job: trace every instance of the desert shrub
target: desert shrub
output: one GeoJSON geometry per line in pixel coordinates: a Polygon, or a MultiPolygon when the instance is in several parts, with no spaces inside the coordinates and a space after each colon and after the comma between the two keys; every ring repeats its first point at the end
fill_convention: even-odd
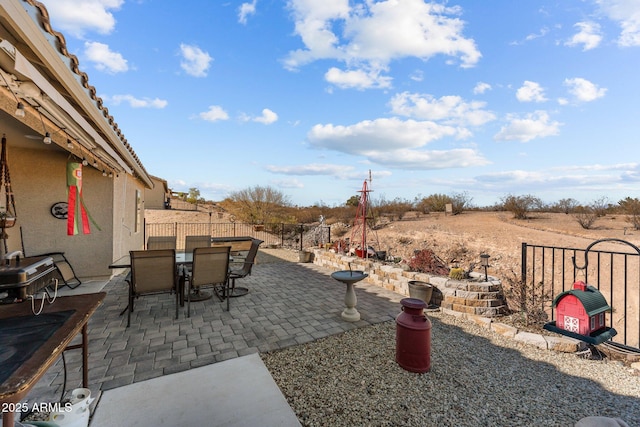
{"type": "Polygon", "coordinates": [[[608,198],[603,196],[591,202],[589,206],[593,211],[597,217],[604,217],[609,210],[610,204],[608,198]]]}
{"type": "Polygon", "coordinates": [[[416,204],[416,208],[424,213],[433,212],[445,212],[446,204],[452,203],[451,197],[447,195],[443,194],[433,194],[419,200],[416,204]]]}
{"type": "Polygon", "coordinates": [[[626,221],[633,225],[635,230],[640,230],[640,199],[627,197],[627,198],[618,202],[619,205],[622,210],[627,216],[626,221]]]}
{"type": "Polygon", "coordinates": [[[449,274],[449,269],[441,259],[431,250],[427,249],[415,251],[414,256],[410,260],[408,264],[411,270],[424,273],[431,273],[439,275],[446,276],[449,274]]]}
{"type": "Polygon", "coordinates": [[[332,227],[331,228],[331,235],[336,238],[340,238],[346,235],[349,231],[347,227],[342,224],[338,224],[332,227]]]}
{"type": "Polygon", "coordinates": [[[598,215],[594,209],[590,206],[580,206],[574,209],[573,217],[583,229],[591,229],[598,218],[598,215]]]}
{"type": "Polygon", "coordinates": [[[398,239],[398,243],[405,245],[411,244],[413,240],[409,237],[405,236],[400,236],[398,239]]]}
{"type": "Polygon", "coordinates": [[[460,267],[455,267],[450,269],[449,276],[450,278],[456,280],[460,280],[464,279],[468,276],[467,275],[464,269],[460,267]]]}
{"type": "Polygon", "coordinates": [[[461,214],[464,210],[466,208],[470,207],[472,199],[466,191],[462,193],[454,193],[450,196],[452,207],[452,213],[455,215],[461,214]]]}
{"type": "Polygon", "coordinates": [[[540,198],[530,195],[519,196],[511,195],[504,196],[501,200],[502,202],[503,209],[512,213],[516,219],[527,219],[529,212],[537,208],[540,208],[543,204],[540,198]]]}
{"type": "Polygon", "coordinates": [[[402,220],[406,214],[414,209],[414,203],[406,199],[396,198],[390,201],[386,200],[384,196],[381,197],[371,202],[372,209],[380,216],[387,216],[394,220],[402,220]]]}
{"type": "Polygon", "coordinates": [[[572,213],[575,208],[579,205],[578,201],[572,198],[566,198],[560,200],[551,207],[552,212],[559,212],[563,213],[568,214],[572,213]]]}
{"type": "Polygon", "coordinates": [[[509,270],[502,279],[503,291],[509,307],[519,315],[526,326],[541,326],[548,320],[548,316],[545,310],[551,303],[551,298],[548,292],[544,288],[544,283],[535,284],[531,283],[525,283],[514,270],[509,270]]]}

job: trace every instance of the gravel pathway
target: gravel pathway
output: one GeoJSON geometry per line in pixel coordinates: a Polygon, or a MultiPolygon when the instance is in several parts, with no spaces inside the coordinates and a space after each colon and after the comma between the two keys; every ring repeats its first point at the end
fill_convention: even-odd
{"type": "Polygon", "coordinates": [[[263,360],[301,422],[305,426],[571,426],[581,418],[595,415],[621,418],[633,427],[640,427],[640,378],[635,371],[619,362],[588,360],[575,355],[543,350],[507,338],[462,319],[437,313],[428,313],[432,323],[431,371],[425,374],[416,374],[404,370],[395,363],[395,337],[396,325],[393,321],[351,331],[314,342],[262,355],[263,360]]]}

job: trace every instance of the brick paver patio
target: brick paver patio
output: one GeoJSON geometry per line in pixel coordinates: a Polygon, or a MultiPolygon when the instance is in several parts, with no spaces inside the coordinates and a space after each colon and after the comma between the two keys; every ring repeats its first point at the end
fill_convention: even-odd
{"type": "MultiPolygon", "coordinates": [[[[226,312],[226,304],[215,297],[205,301],[191,303],[191,318],[186,318],[186,306],[182,309],[178,320],[174,319],[175,310],[173,294],[142,297],[136,301],[130,327],[126,329],[126,314],[119,315],[127,305],[127,285],[123,275],[115,277],[102,290],[108,293],[103,304],[89,322],[89,365],[90,387],[93,396],[98,396],[101,391],[253,353],[271,351],[305,343],[352,329],[394,319],[400,309],[399,301],[403,296],[363,282],[356,284],[357,308],[361,315],[361,321],[351,323],[343,320],[340,315],[344,306],[345,285],[332,279],[329,270],[310,264],[279,262],[255,265],[251,276],[238,281],[238,285],[251,289],[247,295],[231,299],[230,311],[226,312]]],[[[63,364],[60,359],[46,374],[28,397],[34,401],[55,401],[61,397],[63,382],[63,364]]],[[[67,367],[66,391],[81,386],[81,355],[79,351],[69,351],[65,353],[67,367]]]]}

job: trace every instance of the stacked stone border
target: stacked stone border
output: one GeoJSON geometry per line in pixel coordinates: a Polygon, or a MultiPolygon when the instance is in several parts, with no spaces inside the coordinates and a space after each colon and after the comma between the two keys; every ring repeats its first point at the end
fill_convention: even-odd
{"type": "Polygon", "coordinates": [[[506,337],[543,349],[572,353],[586,349],[586,343],[572,338],[560,336],[548,336],[519,330],[513,326],[498,322],[499,316],[508,312],[502,292],[502,285],[500,280],[490,276],[488,281],[481,281],[485,276],[474,272],[470,274],[472,281],[456,280],[445,277],[407,271],[402,268],[372,260],[343,255],[323,249],[313,249],[313,263],[335,271],[352,269],[365,271],[368,275],[366,282],[403,295],[409,295],[409,282],[414,280],[426,282],[434,286],[434,293],[431,302],[440,306],[444,314],[466,319],[506,337]]]}

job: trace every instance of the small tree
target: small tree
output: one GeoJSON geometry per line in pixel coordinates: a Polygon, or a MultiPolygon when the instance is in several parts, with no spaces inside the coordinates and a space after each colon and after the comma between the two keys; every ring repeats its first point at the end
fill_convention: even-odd
{"type": "Polygon", "coordinates": [[[591,208],[598,218],[599,217],[604,217],[609,209],[610,205],[609,201],[607,197],[603,196],[593,201],[590,205],[591,208]]]}
{"type": "Polygon", "coordinates": [[[575,208],[579,205],[577,201],[578,200],[576,200],[572,198],[566,198],[558,201],[553,207],[554,210],[567,214],[572,213],[575,208]]]}
{"type": "Polygon", "coordinates": [[[633,225],[635,230],[640,230],[640,199],[627,197],[627,198],[617,202],[623,211],[627,216],[626,221],[633,225]]]}
{"type": "Polygon", "coordinates": [[[186,201],[190,203],[197,204],[200,199],[200,193],[199,189],[195,188],[190,188],[187,196],[186,197],[186,201]]]}
{"type": "Polygon", "coordinates": [[[278,190],[268,186],[255,186],[231,193],[222,203],[226,209],[242,221],[255,224],[264,224],[276,222],[291,222],[292,219],[287,215],[287,209],[291,204],[287,196],[278,190]]]}
{"type": "Polygon", "coordinates": [[[530,194],[528,195],[520,196],[508,195],[501,198],[504,210],[511,212],[516,219],[527,219],[530,211],[543,205],[542,200],[530,194]]]}
{"type": "Polygon", "coordinates": [[[462,193],[453,193],[450,197],[451,202],[452,206],[452,212],[454,215],[461,214],[464,210],[466,208],[470,206],[472,199],[466,191],[462,193]]]}
{"type": "Polygon", "coordinates": [[[580,225],[584,229],[591,229],[594,224],[598,218],[596,211],[592,206],[579,206],[574,209],[573,217],[580,225]]]}

